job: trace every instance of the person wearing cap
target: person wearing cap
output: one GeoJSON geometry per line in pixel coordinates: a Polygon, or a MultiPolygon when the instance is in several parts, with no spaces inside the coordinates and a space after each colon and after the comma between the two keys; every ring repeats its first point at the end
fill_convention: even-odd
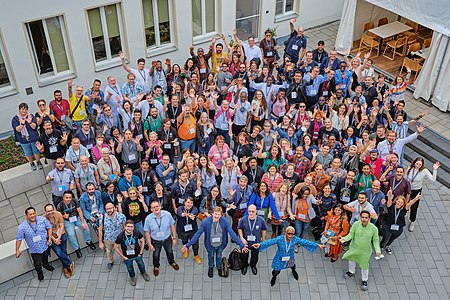
{"type": "Polygon", "coordinates": [[[373,175],[378,179],[379,179],[382,173],[382,168],[384,163],[383,159],[378,157],[378,151],[376,147],[375,149],[375,141],[374,141],[369,144],[369,146],[361,153],[360,158],[363,162],[370,165],[372,175],[373,175]]]}
{"type": "Polygon", "coordinates": [[[318,44],[317,48],[312,50],[313,58],[313,60],[320,64],[328,57],[328,55],[327,51],[324,50],[324,41],[322,40],[321,39],[318,43],[318,44]]]}

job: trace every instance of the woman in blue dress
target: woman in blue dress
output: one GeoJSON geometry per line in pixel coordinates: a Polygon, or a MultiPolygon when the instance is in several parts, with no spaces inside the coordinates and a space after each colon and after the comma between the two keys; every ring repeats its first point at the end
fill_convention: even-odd
{"type": "Polygon", "coordinates": [[[270,282],[271,286],[275,285],[276,278],[280,273],[283,269],[291,268],[294,278],[298,281],[298,274],[295,269],[294,250],[295,245],[301,245],[309,251],[314,253],[318,247],[323,249],[327,246],[319,244],[295,236],[295,230],[293,226],[288,226],[285,231],[285,235],[281,235],[276,238],[267,240],[261,243],[257,243],[253,244],[253,247],[261,252],[273,245],[276,244],[278,248],[276,253],[272,262],[272,278],[270,282]]]}

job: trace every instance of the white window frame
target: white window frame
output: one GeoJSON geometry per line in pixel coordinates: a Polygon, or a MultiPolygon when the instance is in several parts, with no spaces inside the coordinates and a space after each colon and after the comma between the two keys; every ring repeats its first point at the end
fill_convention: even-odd
{"type": "Polygon", "coordinates": [[[160,45],[159,19],[157,3],[157,0],[151,0],[152,4],[154,28],[155,28],[155,45],[148,47],[146,43],[145,26],[143,8],[143,1],[141,0],[142,18],[144,33],[144,45],[146,49],[147,58],[148,57],[159,55],[168,52],[177,50],[174,43],[174,33],[175,27],[174,29],[173,11],[172,0],[167,0],[168,4],[169,23],[170,31],[170,43],[160,45]]]}
{"type": "MultiPolygon", "coordinates": [[[[286,11],[286,1],[288,0],[282,0],[283,4],[282,11],[282,13],[278,14],[275,15],[275,22],[277,22],[284,21],[293,17],[297,17],[299,15],[296,13],[298,5],[298,0],[293,0],[293,9],[290,11],[286,11]]],[[[275,12],[276,10],[276,1],[275,3],[275,12]]]]}
{"type": "Polygon", "coordinates": [[[3,37],[0,31],[0,51],[3,58],[9,81],[9,85],[7,85],[0,87],[0,98],[6,97],[11,95],[14,94],[18,93],[18,92],[15,86],[14,81],[13,74],[10,63],[9,64],[8,54],[5,47],[4,46],[3,37]]]}
{"type": "Polygon", "coordinates": [[[100,71],[121,64],[121,59],[118,57],[113,58],[111,52],[107,25],[105,11],[105,6],[115,5],[117,14],[120,38],[122,49],[125,49],[124,40],[123,26],[122,21],[122,15],[121,10],[120,3],[114,3],[106,5],[87,9],[86,14],[88,22],[88,27],[91,46],[92,53],[96,71],[100,71]],[[92,34],[89,21],[88,11],[92,9],[99,9],[102,29],[105,46],[106,55],[107,59],[99,62],[96,61],[94,50],[94,45],[92,39],[92,34]]]}
{"type": "Polygon", "coordinates": [[[64,19],[64,15],[56,15],[36,20],[32,20],[25,23],[27,33],[30,44],[38,79],[39,86],[44,86],[63,81],[70,78],[74,76],[72,61],[70,55],[70,50],[67,36],[66,32],[66,28],[64,19]],[[58,18],[61,25],[61,31],[63,40],[69,68],[68,70],[62,72],[58,72],[53,54],[53,51],[50,38],[48,32],[47,25],[45,21],[51,18],[58,18]],[[53,70],[53,74],[49,73],[44,74],[40,74],[39,60],[38,60],[35,46],[33,40],[31,31],[29,26],[30,22],[40,21],[42,24],[48,48],[53,70]]]}
{"type": "MultiPolygon", "coordinates": [[[[218,32],[218,28],[219,24],[218,19],[218,4],[219,6],[218,0],[211,0],[214,1],[214,22],[215,30],[211,32],[206,33],[206,1],[208,0],[201,0],[201,5],[202,27],[202,32],[200,35],[193,37],[194,46],[196,44],[197,44],[212,40],[211,39],[211,38],[217,36],[218,32]]],[[[191,9],[192,11],[192,1],[191,3],[191,9]]],[[[191,11],[191,16],[193,15],[191,11]]],[[[192,23],[193,25],[193,21],[192,19],[192,23]]],[[[192,35],[194,34],[192,31],[192,35]]]]}

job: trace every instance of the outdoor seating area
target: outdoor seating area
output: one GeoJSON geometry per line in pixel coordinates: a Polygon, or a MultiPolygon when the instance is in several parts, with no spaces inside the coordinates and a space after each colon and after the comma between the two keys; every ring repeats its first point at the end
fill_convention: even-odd
{"type": "Polygon", "coordinates": [[[354,41],[351,53],[354,54],[361,52],[362,56],[369,51],[374,64],[387,73],[393,76],[406,73],[406,66],[412,70],[412,75],[409,83],[413,84],[421,70],[424,63],[428,55],[431,42],[432,30],[429,29],[409,20],[398,18],[400,20],[389,22],[387,17],[383,17],[376,21],[368,22],[364,24],[362,34],[359,39],[354,41]]]}

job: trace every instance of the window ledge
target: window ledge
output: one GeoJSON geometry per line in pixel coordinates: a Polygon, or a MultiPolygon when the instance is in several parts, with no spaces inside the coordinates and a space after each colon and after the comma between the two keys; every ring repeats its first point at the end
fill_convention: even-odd
{"type": "Polygon", "coordinates": [[[70,71],[63,72],[56,75],[51,76],[42,78],[43,77],[39,78],[38,83],[39,87],[42,87],[52,85],[56,83],[62,82],[72,78],[76,77],[75,73],[73,71],[69,70],[70,71]]]}
{"type": "Polygon", "coordinates": [[[293,11],[283,14],[277,15],[276,15],[274,20],[276,23],[288,20],[292,18],[297,18],[299,15],[293,11]]]}
{"type": "Polygon", "coordinates": [[[178,49],[175,45],[171,44],[167,45],[164,45],[160,47],[148,48],[147,48],[146,52],[146,56],[148,57],[152,57],[167,53],[177,51],[178,49]]]}
{"type": "Polygon", "coordinates": [[[207,42],[209,42],[210,43],[213,37],[217,37],[218,35],[218,33],[216,32],[212,32],[204,35],[200,35],[193,38],[193,45],[196,45],[201,44],[207,42]]]}
{"type": "Polygon", "coordinates": [[[113,58],[115,59],[104,61],[100,61],[102,62],[95,63],[95,72],[98,72],[113,68],[117,67],[117,66],[121,65],[121,61],[120,58],[113,58]]]}
{"type": "Polygon", "coordinates": [[[4,98],[18,93],[17,89],[12,86],[6,86],[2,88],[0,88],[0,98],[4,98]]]}

